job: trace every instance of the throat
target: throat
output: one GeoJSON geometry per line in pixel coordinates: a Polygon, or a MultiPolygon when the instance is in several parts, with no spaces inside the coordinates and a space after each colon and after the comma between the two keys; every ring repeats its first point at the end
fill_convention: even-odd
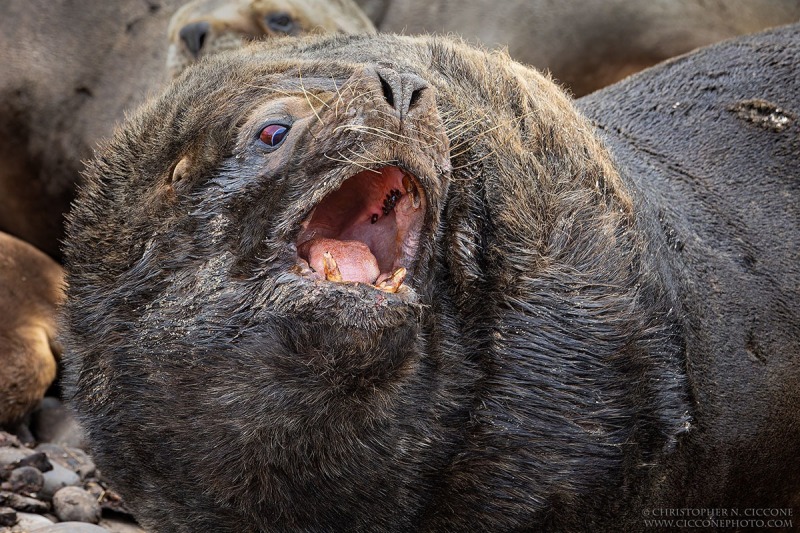
{"type": "Polygon", "coordinates": [[[339,188],[328,195],[320,202],[306,221],[297,241],[298,258],[309,266],[318,278],[339,282],[352,282],[378,285],[405,273],[416,256],[425,210],[423,193],[415,178],[397,166],[389,166],[374,170],[363,171],[344,181],[339,188]]]}

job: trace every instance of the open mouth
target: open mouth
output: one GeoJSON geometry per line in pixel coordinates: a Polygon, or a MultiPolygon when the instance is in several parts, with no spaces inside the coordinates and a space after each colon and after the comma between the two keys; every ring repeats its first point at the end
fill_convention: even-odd
{"type": "Polygon", "coordinates": [[[397,166],[386,166],[375,170],[362,171],[344,181],[339,188],[326,196],[314,209],[311,214],[302,224],[302,229],[297,241],[298,262],[302,273],[333,282],[350,282],[368,284],[382,291],[394,293],[401,289],[409,268],[415,259],[425,213],[425,201],[424,192],[415,176],[397,166]]]}

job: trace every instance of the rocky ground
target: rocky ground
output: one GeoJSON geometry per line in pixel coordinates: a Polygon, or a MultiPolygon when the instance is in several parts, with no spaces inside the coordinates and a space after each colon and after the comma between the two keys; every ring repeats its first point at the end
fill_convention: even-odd
{"type": "Polygon", "coordinates": [[[56,398],[47,397],[33,414],[29,424],[17,432],[21,437],[0,431],[0,533],[147,533],[137,526],[127,511],[122,500],[105,482],[88,454],[84,451],[85,445],[80,429],[64,407],[56,398]]]}

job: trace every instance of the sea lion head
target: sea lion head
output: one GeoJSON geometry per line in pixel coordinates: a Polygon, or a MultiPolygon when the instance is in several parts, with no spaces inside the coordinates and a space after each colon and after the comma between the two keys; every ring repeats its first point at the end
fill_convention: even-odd
{"type": "Polygon", "coordinates": [[[635,442],[646,459],[672,446],[683,406],[671,356],[675,338],[650,316],[665,300],[640,296],[655,282],[633,227],[631,200],[593,131],[555,84],[498,53],[487,54],[450,39],[384,36],[317,37],[255,45],[201,62],[125,122],[89,166],[86,184],[70,215],[66,248],[69,294],[66,309],[68,387],[90,437],[97,462],[147,527],[180,530],[330,530],[506,529],[544,522],[554,501],[591,498],[603,481],[624,469],[623,443],[635,442]],[[635,367],[636,383],[622,378],[635,367]]]}
{"type": "Polygon", "coordinates": [[[171,19],[168,30],[169,44],[167,59],[167,68],[171,76],[175,77],[197,60],[221,51],[238,48],[255,39],[259,39],[319,33],[370,34],[376,31],[372,23],[352,0],[193,0],[178,10],[171,19]]]}

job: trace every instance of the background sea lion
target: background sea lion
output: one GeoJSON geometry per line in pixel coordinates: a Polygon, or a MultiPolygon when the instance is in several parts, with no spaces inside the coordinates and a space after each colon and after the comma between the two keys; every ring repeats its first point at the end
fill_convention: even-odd
{"type": "Polygon", "coordinates": [[[616,165],[587,122],[551,81],[498,53],[486,54],[443,38],[339,37],[255,46],[202,63],[130,119],[88,168],[88,183],[70,216],[66,253],[69,275],[67,359],[73,401],[94,443],[95,457],[147,527],[175,531],[226,530],[642,530],[644,508],[793,507],[800,483],[793,460],[800,452],[797,187],[798,27],[792,27],[722,44],[655,69],[580,104],[606,133],[621,162],[616,165]],[[775,116],[739,111],[754,97],[776,104],[775,116]],[[733,137],[737,154],[721,164],[733,137]],[[380,275],[358,266],[375,262],[380,275]],[[666,85],[665,101],[652,94],[666,85]]]}
{"type": "Polygon", "coordinates": [[[187,66],[202,57],[228,49],[237,48],[256,36],[260,38],[315,33],[375,33],[375,28],[371,22],[352,0],[193,0],[177,11],[170,21],[168,32],[169,42],[167,66],[172,76],[176,76],[187,66]]]}
{"type": "Polygon", "coordinates": [[[124,117],[124,110],[135,106],[164,84],[165,37],[168,20],[181,1],[143,2],[139,0],[86,2],[80,9],[69,3],[34,0],[7,4],[0,22],[0,71],[4,72],[0,80],[0,229],[29,242],[52,257],[59,258],[59,240],[63,235],[63,215],[72,199],[83,161],[90,158],[95,144],[113,131],[113,124],[124,117]]]}
{"type": "Polygon", "coordinates": [[[60,348],[56,340],[56,307],[63,301],[63,272],[61,267],[43,253],[26,243],[4,233],[0,232],[0,369],[0,426],[16,424],[31,408],[36,406],[55,377],[57,359],[60,355],[60,348]]]}
{"type": "MultiPolygon", "coordinates": [[[[662,0],[643,2],[627,0],[604,1],[570,0],[555,2],[547,0],[529,0],[522,2],[492,2],[485,0],[356,0],[381,32],[458,34],[474,42],[507,49],[514,59],[551,72],[553,76],[579,97],[666,59],[721,40],[800,20],[800,3],[794,0],[662,0]]],[[[238,24],[229,24],[230,16],[210,12],[204,7],[210,0],[205,0],[185,8],[185,12],[213,27],[226,26],[230,31],[225,34],[229,39],[237,31],[247,39],[273,34],[270,30],[249,21],[259,19],[263,13],[257,2],[214,0],[213,4],[221,11],[224,4],[238,9],[235,19],[238,24]]],[[[178,32],[172,30],[170,50],[183,50],[182,66],[192,60],[178,32]]],[[[219,46],[211,35],[208,40],[211,47],[219,46]]],[[[178,23],[173,28],[188,26],[178,23]]]]}

